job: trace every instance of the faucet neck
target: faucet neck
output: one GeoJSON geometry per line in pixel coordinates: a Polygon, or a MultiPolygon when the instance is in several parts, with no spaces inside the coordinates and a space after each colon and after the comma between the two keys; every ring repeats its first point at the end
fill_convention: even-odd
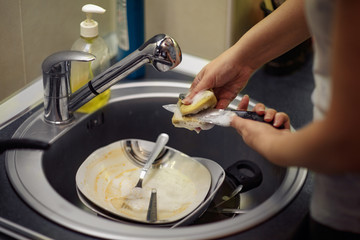
{"type": "Polygon", "coordinates": [[[95,59],[94,55],[88,53],[76,51],[62,51],[49,56],[44,61],[42,65],[43,75],[44,97],[44,118],[46,122],[57,124],[67,123],[72,119],[72,115],[67,109],[69,98],[71,94],[70,81],[70,77],[71,61],[82,61],[86,62],[91,61],[95,59]]]}
{"type": "Polygon", "coordinates": [[[73,112],[95,97],[99,94],[105,91],[116,83],[130,74],[145,64],[150,62],[149,58],[140,51],[137,50],[132,53],[120,61],[101,73],[96,76],[85,85],[79,89],[70,96],[69,105],[69,112],[73,112]]]}
{"type": "Polygon", "coordinates": [[[109,88],[117,82],[147,63],[151,63],[157,71],[165,72],[177,66],[181,61],[181,51],[174,39],[164,34],[159,34],[150,39],[138,49],[108,69],[96,76],[84,86],[74,93],[71,93],[70,82],[69,78],[70,74],[71,61],[91,61],[96,58],[89,53],[74,51],[67,51],[56,53],[45,59],[42,66],[43,70],[44,91],[45,121],[55,124],[63,124],[71,121],[73,112],[92,99],[109,88]]]}

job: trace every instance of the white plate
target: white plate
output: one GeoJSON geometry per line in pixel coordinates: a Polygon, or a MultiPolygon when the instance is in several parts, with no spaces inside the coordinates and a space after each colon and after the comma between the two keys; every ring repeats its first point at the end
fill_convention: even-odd
{"type": "Polygon", "coordinates": [[[178,221],[188,215],[193,211],[205,200],[211,185],[211,175],[208,169],[203,165],[194,159],[172,148],[166,147],[166,151],[153,165],[146,176],[143,183],[142,198],[128,197],[137,181],[141,170],[141,162],[145,161],[154,143],[142,140],[131,139],[116,142],[99,149],[92,153],[82,164],[78,170],[76,176],[76,184],[81,193],[90,201],[100,207],[120,217],[140,222],[147,222],[146,217],[152,187],[157,189],[157,211],[158,221],[155,223],[162,224],[178,221]]]}

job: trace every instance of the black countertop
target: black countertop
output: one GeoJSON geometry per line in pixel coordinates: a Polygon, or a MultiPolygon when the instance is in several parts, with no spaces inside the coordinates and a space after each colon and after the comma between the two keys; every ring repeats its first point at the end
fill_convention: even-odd
{"type": "MultiPolygon", "coordinates": [[[[242,93],[247,94],[254,100],[265,103],[265,105],[288,113],[291,119],[292,124],[295,129],[300,128],[310,122],[312,118],[312,106],[310,98],[314,85],[313,79],[311,71],[312,65],[312,61],[310,58],[300,69],[290,75],[282,76],[278,76],[268,75],[263,69],[259,69],[252,77],[249,83],[242,93]]],[[[30,208],[17,194],[10,183],[5,170],[5,154],[2,153],[0,163],[0,216],[45,235],[55,239],[95,239],[70,230],[50,221],[30,208]]],[[[296,198],[284,209],[265,223],[235,236],[230,236],[224,239],[245,239],[249,240],[274,239],[301,239],[301,235],[302,229],[306,223],[313,179],[311,174],[309,174],[302,189],[296,198]]],[[[148,67],[146,76],[150,80],[173,79],[182,80],[190,82],[192,78],[175,72],[159,73],[148,67]]],[[[9,139],[23,121],[31,112],[22,117],[0,131],[0,135],[1,139],[9,139]]],[[[13,239],[9,237],[0,233],[0,239],[13,239]]]]}

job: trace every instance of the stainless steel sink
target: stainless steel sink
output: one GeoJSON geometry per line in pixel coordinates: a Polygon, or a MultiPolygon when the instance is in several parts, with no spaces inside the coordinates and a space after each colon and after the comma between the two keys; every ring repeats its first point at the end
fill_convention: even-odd
{"type": "MultiPolygon", "coordinates": [[[[19,150],[8,152],[6,156],[6,166],[9,177],[14,187],[21,197],[34,209],[51,220],[70,229],[100,238],[123,239],[201,239],[218,238],[239,233],[264,222],[282,210],[294,198],[301,188],[306,177],[307,170],[299,168],[283,168],[274,165],[246,146],[239,135],[233,129],[216,127],[208,131],[203,131],[199,134],[183,129],[174,128],[171,122],[171,114],[163,109],[162,105],[176,102],[179,93],[186,92],[190,84],[169,80],[117,84],[112,89],[112,96],[108,105],[92,114],[75,114],[76,120],[69,125],[55,126],[45,123],[43,119],[43,110],[36,112],[22,124],[13,137],[18,138],[30,138],[50,142],[52,147],[47,152],[19,150]],[[263,175],[263,182],[259,187],[241,195],[241,208],[252,209],[247,213],[225,220],[221,220],[211,223],[192,225],[176,228],[157,228],[146,225],[133,223],[119,223],[96,215],[87,209],[80,201],[76,193],[75,180],[75,175],[78,168],[88,155],[98,148],[122,139],[134,138],[152,141],[162,132],[168,133],[170,137],[168,145],[191,156],[207,158],[218,162],[224,169],[236,161],[246,159],[254,162],[261,168],[263,175]]],[[[230,106],[234,108],[240,99],[240,95],[230,106]]],[[[256,103],[251,100],[251,106],[256,103]]]]}

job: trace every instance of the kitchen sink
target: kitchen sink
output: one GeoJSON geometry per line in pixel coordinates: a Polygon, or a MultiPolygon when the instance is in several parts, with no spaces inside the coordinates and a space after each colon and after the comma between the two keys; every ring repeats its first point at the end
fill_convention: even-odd
{"type": "MultiPolygon", "coordinates": [[[[278,213],[292,201],[300,190],[306,178],[307,169],[293,167],[285,168],[273,165],[253,150],[247,147],[235,130],[231,128],[215,127],[209,131],[196,132],[174,127],[171,122],[172,114],[163,109],[162,105],[176,102],[179,94],[187,91],[191,84],[173,80],[164,79],[160,81],[149,81],[121,83],[112,87],[111,98],[106,106],[91,114],[85,114],[75,113],[75,121],[65,125],[52,125],[45,122],[43,118],[43,110],[39,110],[30,116],[16,131],[12,138],[27,138],[45,141],[51,143],[51,148],[45,152],[38,150],[34,151],[24,150],[9,151],[6,156],[6,167],[9,178],[14,187],[25,202],[38,212],[49,219],[67,228],[99,238],[124,239],[210,239],[233,235],[257,226],[278,213]],[[76,192],[75,175],[77,170],[83,161],[94,151],[99,148],[119,140],[132,138],[154,141],[159,134],[163,132],[169,134],[170,138],[168,145],[193,157],[207,158],[217,162],[225,169],[238,160],[248,160],[257,164],[261,169],[263,176],[262,184],[258,187],[241,195],[241,208],[250,210],[246,213],[226,219],[201,224],[193,224],[176,228],[158,227],[143,224],[112,221],[97,215],[82,204],[76,192]]],[[[240,94],[229,107],[235,108],[241,98],[240,94]]],[[[252,99],[249,105],[254,106],[256,102],[252,99]]]]}

